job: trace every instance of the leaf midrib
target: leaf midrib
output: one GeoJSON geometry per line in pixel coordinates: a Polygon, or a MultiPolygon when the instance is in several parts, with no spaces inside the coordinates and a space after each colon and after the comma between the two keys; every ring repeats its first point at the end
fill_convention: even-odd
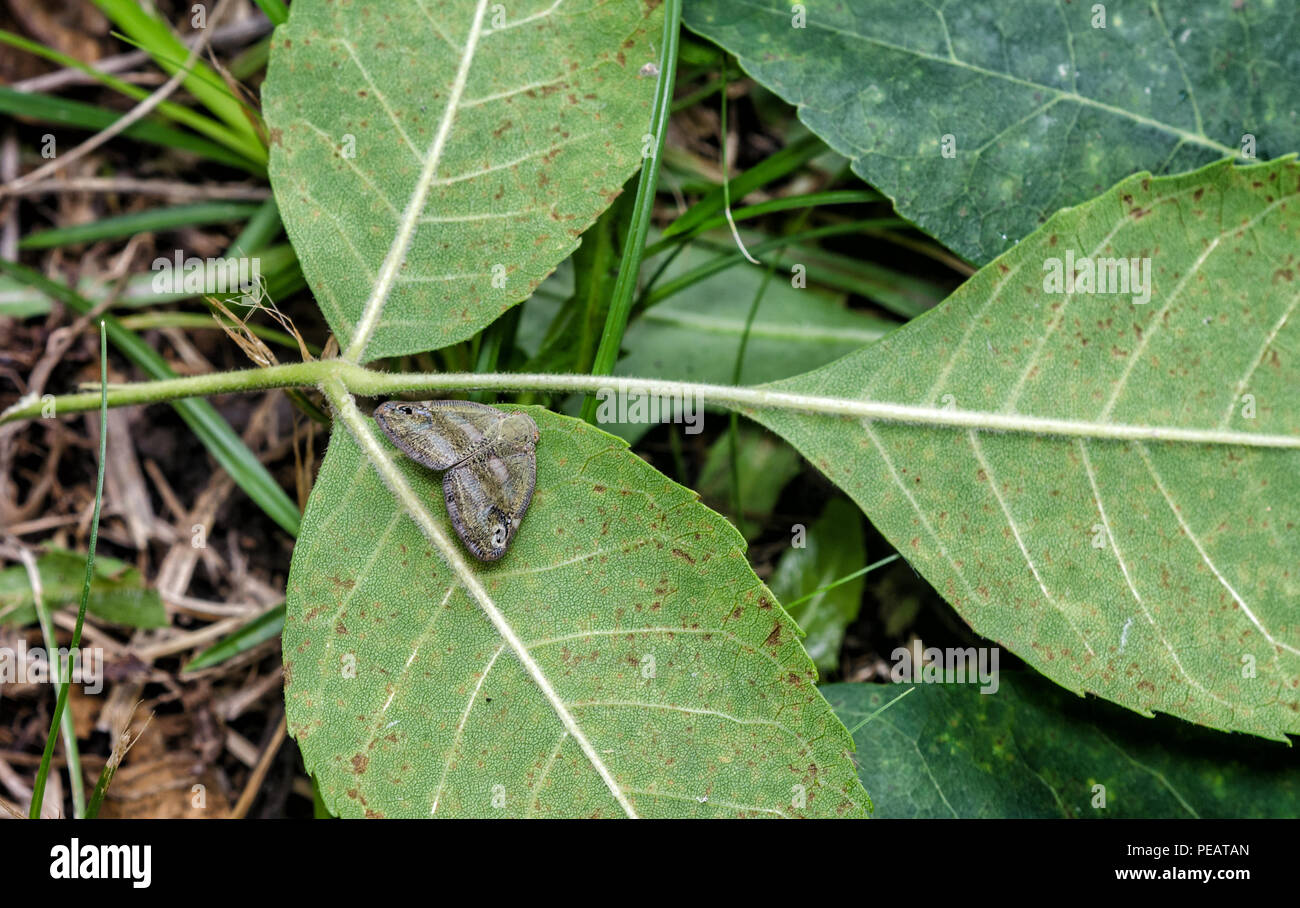
{"type": "Polygon", "coordinates": [[[420,530],[438,549],[451,570],[467,593],[477,603],[530,678],[534,681],[565,729],[575,740],[620,807],[631,819],[639,816],[627,796],[537,662],[451,539],[444,533],[386,451],[376,440],[350,394],[340,381],[332,380],[323,384],[322,389],[332,405],[335,417],[342,420],[363,455],[390,490],[403,510],[410,516],[420,530]]]}
{"type": "MultiPolygon", "coordinates": [[[[1210,149],[1227,156],[1236,157],[1238,150],[1215,141],[1204,134],[1192,132],[1082,95],[1045,84],[988,69],[958,59],[954,56],[950,59],[928,52],[902,46],[874,37],[832,26],[810,17],[806,23],[818,29],[862,41],[880,48],[965,70],[981,76],[1052,94],[1059,99],[1096,109],[1169,134],[1183,141],[1210,149]]],[[[746,0],[731,0],[736,3],[771,15],[786,18],[788,13],[746,0]]]]}
{"type": "MultiPolygon", "coordinates": [[[[550,682],[478,578],[450,539],[443,533],[385,451],[374,439],[350,392],[336,378],[321,385],[337,416],[341,418],[365,457],[423,533],[439,549],[455,577],[492,622],[503,642],[493,659],[508,646],[549,703],[568,735],[573,737],[626,815],[636,818],[636,811],[550,682]]],[[[437,133],[427,153],[418,180],[399,221],[397,230],[342,359],[353,364],[363,357],[422,218],[428,194],[438,182],[438,167],[460,103],[478,44],[484,33],[482,26],[488,0],[479,0],[437,133]]],[[[432,809],[436,810],[445,780],[445,768],[432,809]]],[[[462,727],[474,700],[472,696],[461,722],[462,727]]],[[[545,14],[557,8],[562,0],[556,0],[545,14]]]]}
{"type": "Polygon", "coordinates": [[[393,241],[386,255],[343,358],[355,362],[361,359],[377,327],[385,304],[395,282],[420,222],[428,195],[435,183],[443,149],[450,134],[479,41],[483,34],[482,24],[488,0],[479,0],[443,114],[433,141],[426,155],[420,175],[404,210],[393,241]]]}

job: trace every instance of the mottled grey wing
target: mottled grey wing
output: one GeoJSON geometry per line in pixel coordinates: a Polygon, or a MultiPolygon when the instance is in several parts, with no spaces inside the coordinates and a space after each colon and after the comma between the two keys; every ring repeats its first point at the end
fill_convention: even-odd
{"type": "Polygon", "coordinates": [[[467,401],[408,401],[387,401],[375,409],[374,418],[390,440],[415,461],[436,470],[445,470],[473,455],[483,447],[489,426],[505,418],[507,414],[490,406],[467,401]]]}
{"type": "Polygon", "coordinates": [[[443,482],[446,505],[453,524],[466,547],[480,560],[495,561],[504,555],[531,501],[535,486],[536,452],[530,446],[522,450],[484,451],[445,473],[443,482]]]}

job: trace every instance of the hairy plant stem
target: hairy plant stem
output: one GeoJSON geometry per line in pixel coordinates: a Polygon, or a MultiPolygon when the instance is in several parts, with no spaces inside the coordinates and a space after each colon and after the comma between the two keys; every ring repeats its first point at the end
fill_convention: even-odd
{"type": "MultiPolygon", "coordinates": [[[[1124,441],[1148,441],[1300,449],[1300,436],[1050,418],[1014,413],[952,409],[864,399],[820,396],[762,387],[742,387],[651,379],[565,374],[492,373],[388,373],[373,371],[348,361],[333,359],[109,387],[108,406],[138,405],[199,396],[335,383],[355,395],[378,397],[405,391],[454,392],[477,390],[572,392],[595,392],[603,388],[616,388],[628,394],[696,397],[711,405],[745,413],[756,410],[778,410],[947,428],[957,428],[1124,441]]],[[[24,399],[0,415],[0,424],[42,416],[51,403],[53,416],[89,410],[99,405],[99,390],[51,399],[24,399]]]]}

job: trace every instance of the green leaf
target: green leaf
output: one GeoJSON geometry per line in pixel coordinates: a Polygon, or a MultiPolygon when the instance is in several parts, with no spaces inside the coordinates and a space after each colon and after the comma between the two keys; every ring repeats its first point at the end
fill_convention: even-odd
{"type": "Polygon", "coordinates": [[[858,616],[865,584],[864,575],[817,593],[822,588],[866,565],[866,553],[860,513],[852,504],[837,496],[829,502],[822,514],[806,531],[800,547],[791,546],[781,557],[769,581],[770,588],[782,602],[792,603],[814,593],[809,599],[788,609],[806,636],[804,645],[820,672],[825,673],[838,669],[840,649],[846,629],[858,616]]]}
{"type": "MultiPolygon", "coordinates": [[[[614,265],[617,260],[617,233],[628,203],[624,200],[611,205],[583,236],[580,246],[538,289],[557,290],[568,285],[570,289],[556,306],[547,306],[547,324],[528,325],[529,336],[516,338],[532,352],[525,371],[567,372],[588,373],[592,366],[608,310],[616,275],[614,265]]],[[[520,307],[520,321],[527,309],[520,307]]]]}
{"type": "Polygon", "coordinates": [[[854,172],[895,200],[897,211],[975,263],[985,263],[1030,233],[1059,208],[1077,204],[1134,172],[1176,173],[1242,151],[1245,135],[1252,135],[1258,157],[1274,157],[1300,148],[1300,130],[1292,81],[1300,23],[1291,4],[1202,1],[1176,3],[1105,3],[1105,28],[1097,27],[1097,4],[1044,4],[1035,0],[1004,0],[919,6],[912,0],[842,0],[808,5],[802,27],[787,0],[696,0],[686,7],[685,24],[734,53],[747,73],[797,107],[801,121],[852,161],[854,172]],[[952,157],[942,154],[945,135],[956,143],[952,157]]]}
{"type": "Polygon", "coordinates": [[[791,268],[796,264],[803,265],[810,280],[826,286],[857,294],[904,318],[912,318],[940,303],[948,295],[944,289],[928,280],[915,277],[894,268],[809,246],[794,246],[777,258],[782,267],[791,268]]]}
{"type": "MultiPolygon", "coordinates": [[[[730,383],[748,312],[763,279],[763,269],[744,266],[699,280],[646,310],[629,325],[623,346],[627,349],[614,374],[688,381],[730,383]]],[[[741,375],[742,384],[758,383],[788,377],[828,363],[882,337],[898,325],[892,320],[844,306],[843,297],[814,288],[795,289],[787,279],[775,278],[768,285],[752,325],[741,375]]],[[[522,308],[520,343],[530,355],[536,353],[547,326],[561,308],[560,300],[569,295],[573,277],[567,267],[556,272],[522,308]]],[[[671,280],[725,256],[709,250],[690,247],[665,267],[662,280],[671,280]]]]}
{"type": "MultiPolygon", "coordinates": [[[[692,283],[633,319],[623,340],[627,352],[615,367],[615,375],[730,384],[749,309],[763,281],[763,270],[742,265],[692,283]]],[[[795,289],[787,279],[774,278],[768,285],[751,327],[741,374],[742,383],[758,383],[792,376],[828,363],[882,337],[897,326],[896,322],[865,311],[846,308],[842,297],[813,288],[795,289]]],[[[573,275],[567,265],[546,281],[522,308],[519,336],[526,353],[535,354],[570,290],[573,275]]],[[[719,258],[719,253],[691,247],[665,266],[664,280],[671,280],[719,258]]],[[[623,423],[601,420],[601,427],[633,444],[654,426],[649,423],[623,423]]],[[[610,380],[610,388],[617,388],[617,379],[610,380]]]]}
{"type": "MultiPolygon", "coordinates": [[[[99,555],[96,559],[87,607],[89,612],[109,622],[137,628],[160,628],[169,623],[158,593],[148,588],[139,571],[123,562],[99,555]]],[[[87,571],[85,554],[52,548],[37,559],[37,568],[41,579],[43,602],[51,609],[78,602],[87,571]]],[[[22,627],[37,621],[30,582],[25,567],[18,565],[0,571],[0,623],[22,627]]]]}
{"type": "MultiPolygon", "coordinates": [[[[757,428],[746,425],[739,428],[738,450],[739,498],[745,514],[733,516],[747,538],[751,538],[762,529],[762,525],[771,514],[784,486],[800,472],[803,463],[797,453],[783,441],[757,428]]],[[[724,432],[710,447],[696,485],[701,497],[713,508],[729,512],[734,498],[729,436],[724,432]]]]}
{"type": "MultiPolygon", "coordinates": [[[[630,324],[624,341],[628,351],[616,366],[615,375],[730,383],[750,305],[763,280],[762,270],[738,267],[692,284],[644,312],[630,324]]],[[[796,289],[783,280],[770,281],[752,325],[742,370],[742,380],[749,383],[774,380],[824,365],[895,329],[896,323],[867,312],[847,308],[841,298],[812,288],[796,289]]],[[[522,308],[519,338],[524,351],[535,356],[544,335],[556,333],[554,320],[563,315],[561,300],[571,292],[572,273],[566,264],[544,283],[522,308]]],[[[770,498],[765,505],[743,491],[747,515],[761,517],[769,512],[781,487],[798,469],[798,458],[788,449],[768,441],[769,453],[781,448],[780,473],[752,486],[753,493],[770,498]]],[[[729,465],[725,441],[720,451],[710,454],[701,490],[711,503],[729,511],[729,465]]],[[[596,410],[600,426],[633,445],[656,425],[651,422],[617,422],[617,397],[608,396],[609,406],[596,410]]],[[[664,277],[676,277],[718,257],[717,253],[691,248],[666,265],[664,277]]],[[[696,431],[711,418],[693,406],[679,421],[696,431]]],[[[664,419],[676,418],[677,411],[669,406],[659,410],[664,419]]],[[[742,467],[742,489],[751,489],[742,467]]],[[[706,397],[700,402],[719,418],[706,397]]],[[[617,378],[610,380],[609,389],[618,390],[617,378]]],[[[629,411],[636,401],[627,397],[629,411]]]]}
{"type": "MultiPolygon", "coordinates": [[[[711,383],[730,383],[748,312],[763,279],[763,269],[744,265],[697,282],[643,312],[629,327],[624,344],[629,353],[620,361],[616,374],[711,383]]],[[[897,323],[872,314],[847,308],[841,297],[810,288],[795,289],[788,276],[777,273],[767,287],[752,324],[739,383],[752,384],[786,377],[821,366],[876,340],[895,328],[897,323]]],[[[676,278],[718,255],[691,250],[675,259],[664,272],[664,279],[676,278]]]]}
{"type": "Polygon", "coordinates": [[[1091,691],[1145,714],[1158,710],[1209,726],[1273,737],[1300,732],[1300,417],[1296,250],[1300,247],[1300,165],[1292,159],[1237,169],[1225,161],[1177,178],[1132,177],[1087,204],[1056,214],[1043,228],[973,277],[947,301],[877,343],[817,371],[765,387],[809,396],[868,401],[900,423],[764,409],[750,415],[788,440],[858,503],[880,531],[980,633],[1001,643],[1049,677],[1076,692],[1091,691]],[[1048,293],[1052,262],[1068,253],[1080,257],[1150,259],[1150,302],[1135,305],[1132,294],[1048,293]]]}
{"type": "Polygon", "coordinates": [[[580,421],[529,408],[540,429],[535,497],[507,556],[501,562],[464,564],[438,553],[429,526],[447,526],[440,476],[399,455],[343,397],[336,400],[336,430],[310,499],[288,581],[284,650],[288,723],[331,811],[343,816],[609,816],[860,815],[869,805],[846,751],[848,736],[815,687],[815,670],[799,644],[793,623],[746,563],[743,540],[728,523],[628,451],[625,443],[580,421]]]}
{"type": "Polygon", "coordinates": [[[373,6],[297,0],[287,26],[277,28],[264,91],[265,116],[272,131],[270,175],[285,225],[313,291],[347,358],[356,361],[434,349],[469,337],[524,298],[575,248],[579,236],[609,204],[639,165],[656,80],[638,77],[641,64],[658,58],[649,45],[658,41],[663,17],[642,4],[535,0],[506,7],[468,0],[390,0],[379,15],[373,6]]]}
{"type": "Polygon", "coordinates": [[[861,780],[873,793],[878,818],[1048,818],[1294,818],[1300,811],[1300,770],[1288,748],[1214,734],[1168,719],[1146,720],[1099,701],[1074,697],[1029,672],[1002,672],[996,694],[982,695],[978,684],[834,684],[821,688],[839,715],[854,731],[861,780]],[[1105,786],[1105,808],[1094,806],[1097,785],[1105,786]]]}

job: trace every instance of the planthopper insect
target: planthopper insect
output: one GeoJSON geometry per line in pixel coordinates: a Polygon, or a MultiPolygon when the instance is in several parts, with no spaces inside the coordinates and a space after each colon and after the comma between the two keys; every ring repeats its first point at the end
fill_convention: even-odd
{"type": "Polygon", "coordinates": [[[509,413],[487,405],[464,401],[435,400],[418,402],[388,401],[375,408],[374,418],[391,441],[413,460],[434,470],[444,471],[443,486],[447,509],[455,530],[471,553],[483,561],[495,561],[504,556],[530,504],[535,487],[536,460],[535,447],[540,433],[533,419],[521,412],[509,413]]]}

